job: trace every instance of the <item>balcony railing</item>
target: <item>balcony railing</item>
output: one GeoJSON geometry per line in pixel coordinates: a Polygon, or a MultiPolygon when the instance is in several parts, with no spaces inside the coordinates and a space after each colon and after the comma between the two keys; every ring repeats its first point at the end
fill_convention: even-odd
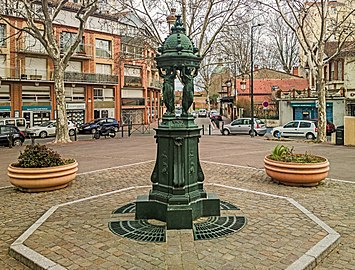
{"type": "MultiPolygon", "coordinates": [[[[54,80],[53,74],[53,70],[35,69],[22,70],[21,72],[19,68],[8,68],[0,67],[0,76],[2,80],[29,80],[50,81],[54,80]]],[[[118,83],[118,75],[102,74],[91,73],[73,72],[65,72],[64,82],[78,83],[83,82],[90,83],[109,84],[113,85],[118,83]]]]}
{"type": "Polygon", "coordinates": [[[162,88],[162,83],[159,81],[154,81],[154,80],[150,82],[149,85],[150,87],[161,88],[162,88]]]}
{"type": "Polygon", "coordinates": [[[118,75],[102,74],[90,73],[70,72],[65,72],[65,74],[64,81],[69,82],[87,82],[94,83],[113,84],[118,84],[118,75]]]}
{"type": "MultiPolygon", "coordinates": [[[[29,54],[36,54],[47,55],[47,52],[43,46],[38,41],[35,43],[31,44],[27,44],[24,40],[25,39],[21,39],[16,43],[16,48],[17,52],[19,52],[29,54]]],[[[93,45],[83,44],[79,44],[77,48],[75,50],[71,58],[82,58],[87,59],[92,58],[94,54],[93,53],[95,48],[93,45]]],[[[61,49],[61,53],[64,53],[65,47],[64,47],[62,48],[61,49]]]]}

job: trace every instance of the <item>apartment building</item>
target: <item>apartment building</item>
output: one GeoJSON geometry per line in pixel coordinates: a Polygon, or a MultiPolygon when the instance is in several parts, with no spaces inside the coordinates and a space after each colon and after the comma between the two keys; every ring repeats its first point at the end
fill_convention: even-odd
{"type": "MultiPolygon", "coordinates": [[[[154,121],[158,116],[148,118],[148,111],[155,107],[158,112],[161,88],[153,86],[160,80],[146,56],[155,57],[155,52],[144,44],[140,46],[142,58],[138,61],[122,57],[122,51],[131,51],[132,47],[122,43],[123,35],[126,35],[131,26],[120,23],[117,15],[96,14],[91,20],[89,25],[83,36],[82,41],[71,58],[65,73],[65,92],[68,119],[78,124],[100,117],[114,117],[122,121],[125,115],[129,115],[132,122],[139,124],[146,124],[150,121],[154,121]],[[102,29],[103,21],[110,21],[110,28],[102,29]]],[[[53,76],[53,65],[45,49],[40,42],[24,32],[19,31],[0,20],[0,117],[25,117],[31,126],[39,124],[47,120],[56,118],[56,107],[53,76]]],[[[73,22],[66,20],[66,25],[58,24],[54,26],[55,35],[60,46],[64,49],[70,45],[77,30],[73,22]]],[[[24,19],[16,17],[8,17],[9,21],[20,29],[25,25],[24,19]]]]}

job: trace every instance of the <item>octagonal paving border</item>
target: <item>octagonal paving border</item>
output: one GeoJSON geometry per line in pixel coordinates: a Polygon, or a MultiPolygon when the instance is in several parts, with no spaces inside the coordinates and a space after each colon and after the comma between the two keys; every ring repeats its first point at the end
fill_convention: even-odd
{"type": "MultiPolygon", "coordinates": [[[[29,228],[17,239],[12,243],[9,250],[9,254],[21,262],[34,269],[66,270],[66,268],[42,255],[30,248],[24,245],[24,243],[49,217],[60,207],[69,205],[93,199],[135,189],[148,188],[151,186],[135,186],[132,187],[116,190],[64,203],[53,206],[44,214],[29,228]]],[[[288,197],[246,189],[214,183],[207,184],[213,186],[236,190],[243,192],[247,192],[272,197],[278,199],[286,200],[329,234],[321,240],[287,268],[288,270],[299,269],[312,269],[339,244],[340,234],[338,233],[295,200],[288,197]]]]}

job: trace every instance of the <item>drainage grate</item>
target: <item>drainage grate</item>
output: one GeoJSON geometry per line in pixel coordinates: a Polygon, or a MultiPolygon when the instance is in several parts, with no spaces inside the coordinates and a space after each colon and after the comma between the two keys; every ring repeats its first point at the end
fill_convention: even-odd
{"type": "Polygon", "coordinates": [[[147,220],[130,220],[128,221],[115,221],[109,223],[109,228],[113,233],[123,237],[138,241],[151,242],[166,242],[166,230],[165,226],[154,225],[149,223],[147,220]]]}
{"type": "MultiPolygon", "coordinates": [[[[127,204],[113,211],[113,214],[117,214],[134,213],[135,211],[135,203],[133,202],[128,204],[127,204]]],[[[226,201],[220,201],[220,209],[223,210],[240,210],[240,208],[226,201]]]]}
{"type": "Polygon", "coordinates": [[[223,210],[240,210],[240,208],[228,202],[224,201],[220,201],[220,209],[223,210]]]}
{"type": "Polygon", "coordinates": [[[134,203],[130,203],[119,208],[113,211],[113,214],[117,214],[134,213],[135,211],[135,203],[133,202],[134,203]]]}
{"type": "Polygon", "coordinates": [[[228,216],[222,217],[217,216],[211,217],[205,222],[201,223],[195,223],[193,227],[194,240],[206,240],[225,236],[229,234],[234,233],[238,231],[243,228],[246,223],[246,218],[241,216],[228,216]]]}

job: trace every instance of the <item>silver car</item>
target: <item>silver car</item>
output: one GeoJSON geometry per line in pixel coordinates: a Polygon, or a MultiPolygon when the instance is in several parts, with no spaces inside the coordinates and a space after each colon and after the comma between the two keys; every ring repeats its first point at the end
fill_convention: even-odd
{"type": "Polygon", "coordinates": [[[273,128],[272,133],[274,137],[304,137],[307,139],[315,139],[317,136],[317,127],[315,122],[314,121],[306,120],[295,120],[290,122],[289,122],[283,126],[281,126],[273,128]]]}
{"type": "MultiPolygon", "coordinates": [[[[31,127],[26,129],[26,135],[30,137],[36,137],[45,138],[48,136],[55,136],[56,134],[56,120],[49,120],[51,121],[46,121],[44,122],[40,125],[31,127]]],[[[69,136],[73,136],[74,135],[76,131],[76,127],[75,126],[72,122],[68,121],[69,136]]]]}
{"type": "MultiPolygon", "coordinates": [[[[235,134],[247,134],[251,135],[251,118],[241,118],[233,121],[229,124],[223,126],[223,128],[220,132],[224,135],[235,134]]],[[[267,129],[264,123],[260,119],[254,118],[254,129],[255,135],[257,135],[262,136],[266,134],[267,129]]]]}

